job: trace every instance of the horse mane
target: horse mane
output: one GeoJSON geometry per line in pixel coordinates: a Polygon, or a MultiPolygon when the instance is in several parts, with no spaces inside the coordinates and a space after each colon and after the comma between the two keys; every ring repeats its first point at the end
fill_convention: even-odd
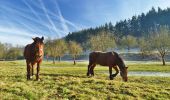
{"type": "Polygon", "coordinates": [[[116,57],[120,60],[123,61],[121,57],[120,57],[118,53],[114,52],[113,52],[116,57]]]}
{"type": "MultiPolygon", "coordinates": [[[[121,64],[123,64],[122,67],[125,67],[124,61],[123,60],[118,53],[114,52],[113,52],[116,57],[116,59],[117,57],[120,62],[118,65],[121,64]]],[[[121,66],[120,65],[120,67],[121,67],[121,66]]]]}

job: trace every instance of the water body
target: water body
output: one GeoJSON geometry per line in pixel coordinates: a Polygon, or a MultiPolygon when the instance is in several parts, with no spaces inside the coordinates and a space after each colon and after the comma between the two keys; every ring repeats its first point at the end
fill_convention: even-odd
{"type": "MultiPolygon", "coordinates": [[[[170,72],[156,72],[142,71],[129,71],[128,74],[128,76],[152,76],[159,77],[157,76],[162,77],[170,77],[170,72]]],[[[104,71],[104,73],[108,75],[109,74],[108,71],[104,71]]]]}
{"type": "Polygon", "coordinates": [[[155,76],[166,77],[170,77],[170,72],[154,72],[140,71],[130,71],[129,73],[128,71],[128,76],[155,76]]]}

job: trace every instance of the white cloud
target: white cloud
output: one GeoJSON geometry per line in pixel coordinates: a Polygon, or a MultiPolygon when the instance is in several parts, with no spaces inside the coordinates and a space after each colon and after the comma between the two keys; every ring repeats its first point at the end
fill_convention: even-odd
{"type": "Polygon", "coordinates": [[[57,2],[58,1],[54,1],[55,4],[57,9],[59,18],[63,29],[65,32],[65,34],[68,34],[69,32],[69,30],[65,20],[62,14],[59,6],[57,2]]]}
{"type": "MultiPolygon", "coordinates": [[[[58,33],[58,29],[56,27],[54,23],[51,19],[49,15],[48,16],[48,12],[42,0],[38,0],[40,1],[40,5],[41,5],[44,12],[49,22],[52,26],[52,28],[56,31],[54,32],[58,33]]],[[[58,34],[60,39],[60,37],[62,36],[59,34],[58,34]]]]}
{"type": "Polygon", "coordinates": [[[11,28],[0,26],[0,32],[3,33],[8,33],[12,35],[18,35],[27,37],[31,37],[38,36],[38,34],[33,33],[35,34],[33,34],[24,30],[16,28],[13,28],[9,27],[11,28]]]}
{"type": "MultiPolygon", "coordinates": [[[[10,43],[14,45],[21,44],[19,45],[24,45],[28,44],[32,42],[32,38],[35,37],[40,37],[40,34],[35,34],[35,33],[33,34],[27,31],[17,28],[11,28],[0,26],[0,41],[4,43],[10,43]]],[[[47,38],[46,35],[45,38],[47,38]]]]}
{"type": "MultiPolygon", "coordinates": [[[[10,36],[0,35],[0,39],[2,43],[10,43],[14,46],[17,46],[18,44],[24,46],[33,42],[31,38],[30,39],[17,36],[13,35],[12,35],[9,37],[10,36]]],[[[2,32],[2,34],[3,34],[3,33],[2,32]]],[[[4,32],[4,34],[5,34],[5,33],[4,32]]]]}

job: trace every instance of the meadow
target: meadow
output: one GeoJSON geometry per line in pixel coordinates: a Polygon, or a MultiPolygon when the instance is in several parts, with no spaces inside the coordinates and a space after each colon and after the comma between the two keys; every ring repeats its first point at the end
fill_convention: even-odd
{"type": "MultiPolygon", "coordinates": [[[[114,99],[123,100],[141,100],[146,99],[153,100],[158,99],[162,100],[166,100],[170,98],[170,77],[163,77],[129,76],[128,82],[123,82],[119,75],[113,80],[109,80],[108,74],[102,73],[104,71],[108,71],[108,68],[106,67],[97,66],[95,69],[95,77],[86,77],[87,66],[87,62],[79,62],[74,67],[73,62],[56,62],[55,66],[52,62],[48,62],[44,61],[42,64],[40,71],[40,81],[35,81],[35,75],[32,80],[28,81],[26,79],[26,65],[24,60],[20,61],[0,61],[0,100],[7,100],[11,99],[20,100],[26,99],[31,100],[61,100],[66,99],[73,100],[77,99],[78,100],[116,100],[114,99]]],[[[160,62],[150,62],[146,63],[140,62],[126,62],[129,67],[128,70],[131,71],[147,71],[166,72],[170,72],[170,65],[168,62],[166,66],[162,66],[160,62]]]]}

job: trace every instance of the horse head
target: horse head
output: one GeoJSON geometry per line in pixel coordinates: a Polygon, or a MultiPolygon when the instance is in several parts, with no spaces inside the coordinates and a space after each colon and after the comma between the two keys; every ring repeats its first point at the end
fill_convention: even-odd
{"type": "Polygon", "coordinates": [[[40,38],[38,37],[32,38],[34,41],[34,45],[35,43],[34,48],[35,55],[38,59],[39,58],[43,56],[43,52],[44,42],[43,44],[44,37],[40,38]]]}
{"type": "Polygon", "coordinates": [[[122,67],[120,71],[120,74],[123,80],[126,82],[128,81],[127,73],[129,73],[127,71],[128,67],[122,67]]]}

